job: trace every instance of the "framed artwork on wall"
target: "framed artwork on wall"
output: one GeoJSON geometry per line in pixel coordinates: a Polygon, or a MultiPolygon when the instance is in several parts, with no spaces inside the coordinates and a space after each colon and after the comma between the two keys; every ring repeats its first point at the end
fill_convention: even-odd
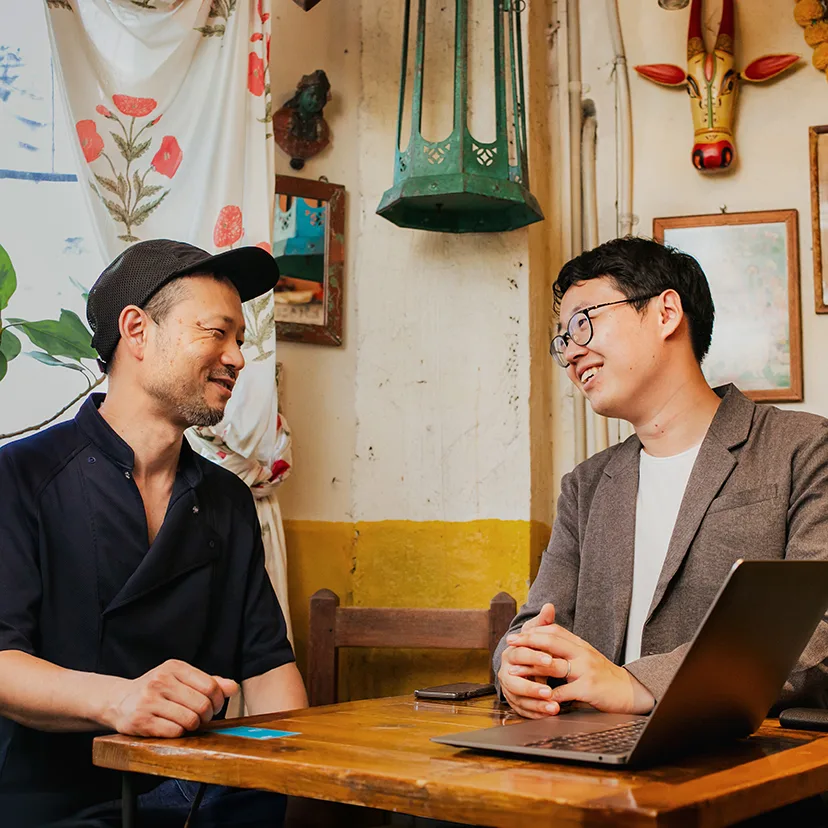
{"type": "Polygon", "coordinates": [[[274,315],[277,339],[337,346],[342,344],[342,312],[344,261],[344,187],[324,181],[277,175],[275,186],[275,205],[271,252],[279,265],[280,277],[274,293],[274,315]]]}
{"type": "Polygon", "coordinates": [[[653,234],[656,239],[691,255],[698,261],[708,278],[715,307],[715,321],[710,351],[701,367],[712,387],[731,381],[752,400],[770,402],[794,402],[803,400],[801,315],[800,307],[797,216],[796,209],[659,218],[654,219],[653,234]]]}
{"type": "Polygon", "coordinates": [[[812,241],[814,261],[814,279],[815,309],[816,313],[828,313],[828,125],[809,127],[811,194],[812,224],[812,241]]]}

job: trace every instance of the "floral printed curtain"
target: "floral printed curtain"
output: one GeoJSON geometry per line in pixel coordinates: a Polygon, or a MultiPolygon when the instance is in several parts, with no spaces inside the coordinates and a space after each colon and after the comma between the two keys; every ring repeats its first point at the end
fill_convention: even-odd
{"type": "MultiPolygon", "coordinates": [[[[273,144],[269,78],[270,0],[47,0],[55,61],[77,136],[78,159],[87,180],[86,192],[102,253],[108,262],[134,241],[162,237],[184,240],[216,253],[240,245],[257,245],[269,251],[274,199],[273,144]]],[[[222,422],[216,428],[192,430],[186,435],[196,450],[238,474],[253,490],[263,531],[267,567],[288,619],[285,545],[275,488],[290,471],[290,435],[277,410],[275,337],[272,294],[245,304],[247,334],[244,352],[247,363],[222,422]]]]}

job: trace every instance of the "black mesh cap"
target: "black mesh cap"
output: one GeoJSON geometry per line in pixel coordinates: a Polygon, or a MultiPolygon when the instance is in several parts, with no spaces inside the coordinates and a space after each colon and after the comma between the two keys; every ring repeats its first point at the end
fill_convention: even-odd
{"type": "Polygon", "coordinates": [[[104,364],[110,361],[120,338],[118,322],[121,311],[128,305],[144,306],[161,287],[176,277],[202,272],[212,273],[227,277],[239,292],[243,303],[273,289],[279,278],[279,271],[275,259],[266,251],[257,247],[248,246],[214,255],[187,243],[165,239],[154,239],[134,244],[118,256],[101,274],[89,292],[87,303],[87,319],[94,334],[92,344],[104,364]]]}

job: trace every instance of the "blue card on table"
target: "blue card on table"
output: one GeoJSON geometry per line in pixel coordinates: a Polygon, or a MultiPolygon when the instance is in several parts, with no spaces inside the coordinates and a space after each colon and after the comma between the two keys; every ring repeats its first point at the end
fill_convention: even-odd
{"type": "Polygon", "coordinates": [[[224,735],[255,739],[272,739],[286,737],[296,735],[300,735],[296,732],[270,729],[246,726],[238,726],[236,727],[224,728],[211,731],[212,734],[224,735]]]}

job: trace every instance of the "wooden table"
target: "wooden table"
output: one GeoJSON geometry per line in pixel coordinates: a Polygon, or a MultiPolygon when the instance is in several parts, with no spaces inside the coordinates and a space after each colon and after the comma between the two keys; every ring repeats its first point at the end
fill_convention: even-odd
{"type": "Polygon", "coordinates": [[[776,720],[767,720],[757,734],[710,755],[697,756],[653,769],[629,771],[486,755],[429,742],[432,736],[519,720],[491,698],[458,703],[424,702],[409,696],[355,702],[244,719],[232,722],[299,732],[298,736],[262,741],[203,733],[169,741],[116,735],[95,739],[94,764],[118,770],[273,791],[483,826],[609,825],[618,826],[724,826],[828,790],[828,739],[817,733],[782,729],[776,720]]]}

